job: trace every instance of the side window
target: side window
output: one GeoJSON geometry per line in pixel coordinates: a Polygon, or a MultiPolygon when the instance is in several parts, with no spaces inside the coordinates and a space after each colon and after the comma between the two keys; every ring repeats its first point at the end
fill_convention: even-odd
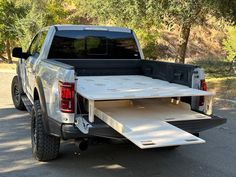
{"type": "Polygon", "coordinates": [[[29,53],[32,55],[39,55],[43,44],[47,35],[47,31],[43,31],[43,32],[38,33],[33,40],[29,49],[29,53]]]}
{"type": "Polygon", "coordinates": [[[37,45],[40,34],[38,33],[34,38],[29,48],[28,52],[32,55],[34,55],[36,53],[37,49],[37,45]]]}
{"type": "Polygon", "coordinates": [[[44,43],[45,39],[47,35],[47,31],[43,31],[42,33],[41,31],[41,35],[39,39],[36,52],[39,54],[40,54],[40,52],[44,43]]]}

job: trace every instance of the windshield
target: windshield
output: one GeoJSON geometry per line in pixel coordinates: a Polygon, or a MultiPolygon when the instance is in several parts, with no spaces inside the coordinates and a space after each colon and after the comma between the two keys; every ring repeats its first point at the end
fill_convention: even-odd
{"type": "Polygon", "coordinates": [[[54,37],[49,53],[48,58],[67,59],[139,59],[140,55],[134,37],[132,33],[120,32],[103,31],[93,30],[83,30],[85,31],[77,30],[64,30],[60,31],[57,31],[54,37]]]}

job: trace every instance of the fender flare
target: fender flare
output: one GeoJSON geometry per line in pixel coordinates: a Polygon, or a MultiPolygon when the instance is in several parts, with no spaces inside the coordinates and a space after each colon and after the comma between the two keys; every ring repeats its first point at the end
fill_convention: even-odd
{"type": "MultiPolygon", "coordinates": [[[[50,134],[49,122],[48,118],[47,109],[46,103],[45,96],[43,88],[43,85],[41,80],[40,77],[36,77],[36,86],[34,89],[35,92],[35,89],[37,90],[39,98],[41,108],[43,117],[43,124],[45,129],[48,134],[50,134]]],[[[34,100],[36,99],[35,97],[34,100]]]]}

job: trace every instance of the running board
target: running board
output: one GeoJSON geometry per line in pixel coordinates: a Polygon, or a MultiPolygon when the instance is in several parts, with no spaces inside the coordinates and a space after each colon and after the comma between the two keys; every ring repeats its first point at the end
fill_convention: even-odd
{"type": "Polygon", "coordinates": [[[24,104],[28,112],[31,114],[32,112],[33,105],[26,95],[25,95],[21,97],[24,104]]]}
{"type": "MultiPolygon", "coordinates": [[[[157,119],[156,115],[159,113],[157,112],[151,116],[147,114],[145,116],[145,110],[142,110],[143,114],[136,109],[135,107],[132,109],[133,106],[129,107],[130,112],[124,111],[127,113],[125,117],[121,109],[124,109],[124,106],[119,107],[119,103],[113,106],[109,107],[104,107],[104,101],[100,104],[96,104],[94,112],[97,117],[98,117],[115,130],[121,134],[142,149],[161,147],[183,145],[194,144],[205,143],[205,141],[185,131],[170,124],[163,120],[157,119]]],[[[129,102],[120,104],[127,104],[128,107],[129,102]]],[[[112,105],[112,102],[109,103],[112,105]]],[[[150,109],[148,112],[150,113],[150,109]]]]}

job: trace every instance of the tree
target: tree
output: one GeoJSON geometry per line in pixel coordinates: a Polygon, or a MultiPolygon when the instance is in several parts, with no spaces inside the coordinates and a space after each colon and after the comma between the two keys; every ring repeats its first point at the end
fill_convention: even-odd
{"type": "Polygon", "coordinates": [[[99,0],[91,0],[87,1],[81,0],[6,0],[0,0],[0,57],[5,61],[12,62],[10,53],[12,46],[20,43],[25,50],[29,42],[38,30],[44,26],[55,24],[75,23],[107,25],[124,26],[135,30],[140,40],[146,56],[150,58],[157,58],[155,51],[157,45],[157,41],[160,34],[161,29],[166,26],[171,26],[172,24],[176,24],[180,27],[176,62],[184,63],[186,54],[189,37],[191,32],[191,28],[195,25],[203,25],[206,20],[206,14],[210,14],[220,18],[224,18],[233,23],[236,22],[236,0],[163,0],[159,1],[155,0],[103,0],[102,2],[99,0]],[[6,57],[4,57],[3,53],[7,53],[6,57]]]}
{"type": "Polygon", "coordinates": [[[29,44],[35,35],[41,28],[45,26],[45,17],[44,13],[39,13],[39,8],[38,8],[36,3],[32,3],[30,2],[25,4],[26,7],[27,5],[26,15],[23,17],[17,17],[15,22],[14,26],[12,26],[16,34],[16,39],[17,41],[23,49],[24,50],[26,50],[29,46],[29,44]]]}
{"type": "Polygon", "coordinates": [[[228,22],[232,22],[235,26],[236,22],[236,1],[234,0],[207,0],[209,7],[213,9],[213,14],[217,17],[224,17],[228,22]]]}
{"type": "Polygon", "coordinates": [[[5,61],[7,60],[8,63],[12,63],[11,51],[12,45],[16,39],[16,34],[14,30],[13,31],[12,26],[14,26],[16,21],[16,17],[19,17],[24,16],[24,8],[21,6],[17,6],[13,1],[7,0],[0,0],[0,38],[1,36],[0,43],[1,43],[0,46],[1,55],[0,57],[5,61]],[[6,51],[7,57],[3,57],[3,51],[6,51]]]}
{"type": "Polygon", "coordinates": [[[102,3],[98,0],[82,1],[84,0],[77,0],[75,4],[80,14],[93,24],[110,25],[121,26],[130,28],[134,30],[138,36],[140,40],[141,44],[145,49],[144,51],[145,55],[150,54],[150,49],[144,46],[156,46],[156,41],[159,35],[158,28],[160,28],[162,23],[162,15],[164,10],[162,7],[162,1],[150,0],[149,1],[143,0],[103,0],[102,3]]]}
{"type": "Polygon", "coordinates": [[[173,20],[176,25],[177,23],[180,27],[179,41],[178,52],[177,57],[175,61],[178,63],[185,63],[186,52],[190,34],[192,26],[197,24],[204,19],[204,16],[206,12],[206,1],[202,0],[167,0],[166,11],[169,17],[168,20],[173,20]]]}
{"type": "MultiPolygon", "coordinates": [[[[191,29],[192,26],[199,23],[200,21],[204,19],[204,13],[207,13],[207,0],[164,0],[160,1],[152,0],[147,1],[145,0],[104,0],[102,4],[99,0],[82,1],[84,0],[77,0],[77,7],[84,10],[81,12],[88,18],[94,19],[95,24],[111,24],[125,26],[134,29],[138,35],[141,40],[142,46],[154,46],[157,44],[156,41],[159,35],[159,29],[163,26],[168,23],[177,24],[180,26],[179,45],[177,55],[176,62],[184,63],[186,54],[187,46],[191,29]]],[[[150,50],[148,48],[147,52],[150,54],[150,50]]],[[[153,50],[154,50],[154,47],[149,47],[153,50]]],[[[143,49],[147,49],[146,47],[143,49]]]]}

